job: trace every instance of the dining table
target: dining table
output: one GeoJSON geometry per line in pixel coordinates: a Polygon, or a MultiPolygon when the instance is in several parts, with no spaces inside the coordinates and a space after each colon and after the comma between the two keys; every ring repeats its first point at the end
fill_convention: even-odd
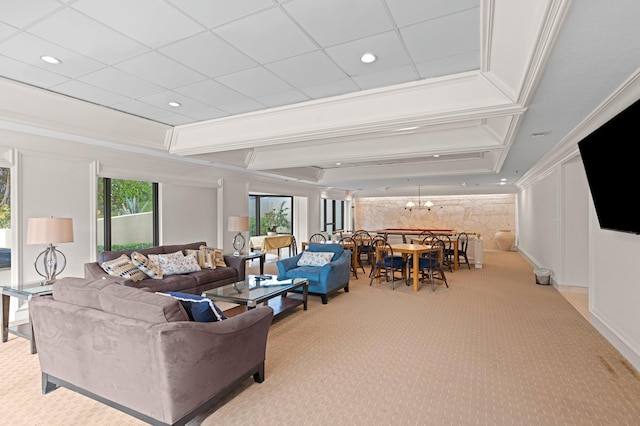
{"type": "MultiPolygon", "coordinates": [[[[413,291],[419,291],[419,284],[420,274],[416,273],[419,271],[419,256],[420,256],[431,251],[432,249],[431,245],[416,244],[410,243],[402,243],[398,244],[390,244],[394,254],[401,254],[406,261],[409,255],[412,255],[412,265],[414,273],[413,276],[413,291]]],[[[409,270],[409,265],[407,262],[407,267],[406,276],[408,276],[409,270]]],[[[379,262],[379,253],[376,253],[376,256],[379,262]]],[[[383,249],[385,247],[379,247],[383,249]]]]}
{"type": "MultiPolygon", "coordinates": [[[[451,238],[451,243],[453,250],[453,270],[457,270],[459,266],[458,255],[458,239],[456,238],[451,238]]],[[[411,243],[416,244],[421,244],[423,241],[425,237],[412,237],[411,239],[411,243]]],[[[448,242],[448,240],[444,240],[445,244],[445,246],[448,242]]]]}

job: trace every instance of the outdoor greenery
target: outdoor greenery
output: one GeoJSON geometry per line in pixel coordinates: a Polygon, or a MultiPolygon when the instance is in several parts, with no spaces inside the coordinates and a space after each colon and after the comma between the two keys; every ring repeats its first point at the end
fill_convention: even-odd
{"type": "MultiPolygon", "coordinates": [[[[151,247],[153,245],[150,243],[130,243],[128,244],[113,244],[111,250],[112,251],[129,251],[147,248],[151,247]]],[[[98,252],[104,252],[104,245],[98,245],[98,252]]]]}
{"type": "Polygon", "coordinates": [[[286,202],[287,201],[283,201],[278,208],[274,208],[264,214],[261,218],[261,229],[265,229],[270,232],[277,232],[277,228],[283,228],[290,229],[291,224],[288,218],[290,216],[287,212],[290,208],[285,206],[286,202]]]}
{"type": "Polygon", "coordinates": [[[0,167],[0,229],[11,229],[10,186],[10,169],[6,168],[0,167]]]}
{"type": "MultiPolygon", "coordinates": [[[[111,179],[111,196],[112,216],[116,216],[148,212],[152,211],[152,202],[153,196],[152,183],[148,182],[128,180],[111,179]]],[[[103,211],[104,201],[104,180],[101,180],[98,195],[98,207],[99,205],[98,217],[103,219],[104,215],[103,211]]]]}

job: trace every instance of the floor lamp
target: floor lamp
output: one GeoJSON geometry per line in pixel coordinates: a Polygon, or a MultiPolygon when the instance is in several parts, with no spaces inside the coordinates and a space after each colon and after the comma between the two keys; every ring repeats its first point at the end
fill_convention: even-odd
{"type": "Polygon", "coordinates": [[[234,253],[235,256],[242,254],[245,247],[246,240],[243,234],[243,232],[249,231],[249,217],[245,216],[230,216],[228,220],[228,230],[232,232],[238,232],[234,237],[233,241],[234,253]]]}
{"type": "Polygon", "coordinates": [[[37,273],[46,279],[40,285],[48,285],[56,282],[56,276],[62,272],[66,266],[66,258],[63,253],[57,250],[53,244],[73,242],[73,224],[71,218],[28,218],[26,244],[49,244],[37,257],[34,264],[37,273]]]}

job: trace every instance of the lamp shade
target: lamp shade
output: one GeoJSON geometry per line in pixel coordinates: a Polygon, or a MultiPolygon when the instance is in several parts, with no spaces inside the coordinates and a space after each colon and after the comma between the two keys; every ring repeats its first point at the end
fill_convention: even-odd
{"type": "Polygon", "coordinates": [[[228,221],[228,231],[245,232],[249,230],[249,216],[229,216],[228,221]]]}
{"type": "Polygon", "coordinates": [[[56,218],[51,217],[47,218],[28,218],[26,244],[45,244],[66,243],[74,241],[73,234],[73,224],[71,218],[56,218]]]}

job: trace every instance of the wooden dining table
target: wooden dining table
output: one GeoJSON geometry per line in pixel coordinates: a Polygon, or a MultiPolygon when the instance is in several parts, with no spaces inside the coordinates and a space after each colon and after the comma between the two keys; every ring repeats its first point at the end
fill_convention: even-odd
{"type": "MultiPolygon", "coordinates": [[[[453,268],[454,270],[458,269],[459,265],[458,258],[458,239],[456,238],[451,238],[451,242],[453,250],[453,268]]],[[[421,244],[425,237],[412,237],[411,239],[411,243],[416,244],[421,244]]],[[[442,240],[445,242],[445,246],[448,242],[448,240],[442,240]]]]}
{"type": "MultiPolygon", "coordinates": [[[[413,291],[419,291],[419,282],[420,274],[416,272],[419,271],[419,256],[431,251],[432,247],[430,245],[416,244],[403,243],[399,244],[390,244],[394,254],[401,254],[406,261],[408,255],[412,255],[413,271],[414,271],[413,278],[413,291]]],[[[407,264],[406,276],[408,276],[409,270],[409,264],[407,264]]],[[[375,254],[379,262],[380,258],[379,253],[375,254]]],[[[383,249],[385,247],[379,247],[383,249]]]]}

